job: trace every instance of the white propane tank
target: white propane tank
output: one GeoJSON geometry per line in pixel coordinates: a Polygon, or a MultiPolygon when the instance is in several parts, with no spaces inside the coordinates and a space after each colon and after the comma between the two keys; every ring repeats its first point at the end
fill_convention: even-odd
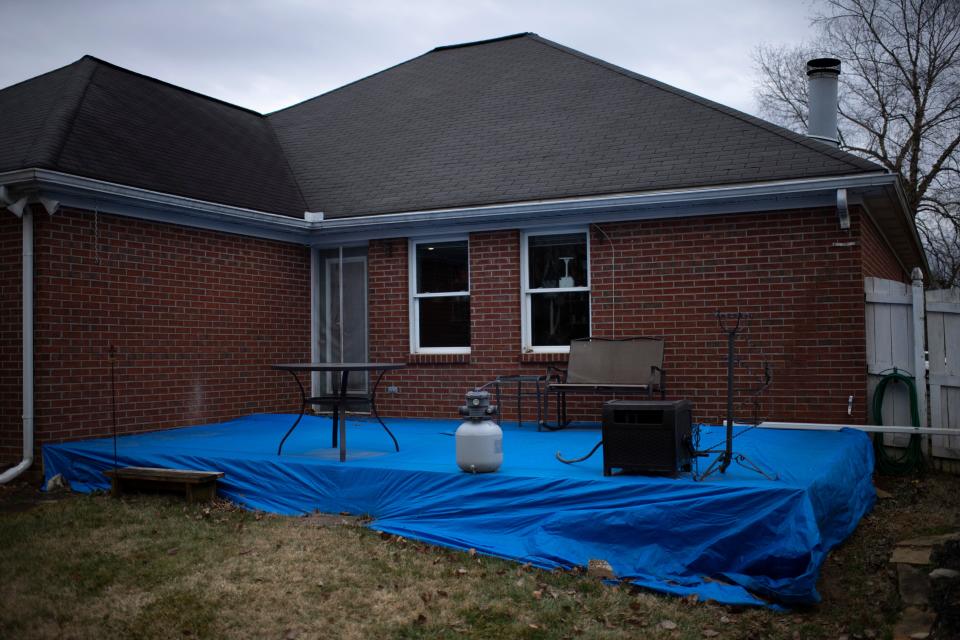
{"type": "Polygon", "coordinates": [[[496,413],[496,407],[489,404],[489,392],[474,390],[466,394],[467,405],[460,408],[460,413],[467,418],[456,430],[456,462],[463,471],[471,473],[496,472],[502,464],[503,459],[502,440],[502,429],[489,418],[496,413]]]}

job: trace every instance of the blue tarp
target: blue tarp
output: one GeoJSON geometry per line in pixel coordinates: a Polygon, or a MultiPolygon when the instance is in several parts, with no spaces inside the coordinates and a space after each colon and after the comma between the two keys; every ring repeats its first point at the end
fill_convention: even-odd
{"type": "MultiPolygon", "coordinates": [[[[504,466],[494,474],[468,475],[455,466],[455,421],[390,420],[403,449],[398,454],[377,423],[351,420],[348,429],[348,461],[340,464],[331,446],[329,419],[306,417],[277,457],[275,448],[294,415],[255,415],[224,423],[120,437],[119,465],[218,470],[227,473],[220,485],[221,494],[249,508],[284,514],[324,512],[372,515],[372,528],[437,544],[525,562],[545,569],[586,565],[590,559],[607,559],[618,577],[657,591],[743,605],[802,604],[817,602],[816,581],[827,552],[847,537],[874,503],[872,444],[860,431],[816,432],[754,429],[737,438],[736,449],[779,478],[771,481],[734,464],[727,472],[696,483],[689,477],[602,476],[602,451],[586,462],[565,466],[553,457],[558,449],[568,456],[584,454],[599,440],[599,431],[586,429],[538,433],[532,428],[504,427],[504,466]]],[[[113,444],[110,438],[43,446],[45,476],[62,473],[77,491],[108,488],[102,471],[113,467],[113,444]]],[[[703,445],[723,440],[721,428],[703,427],[703,445]]]]}

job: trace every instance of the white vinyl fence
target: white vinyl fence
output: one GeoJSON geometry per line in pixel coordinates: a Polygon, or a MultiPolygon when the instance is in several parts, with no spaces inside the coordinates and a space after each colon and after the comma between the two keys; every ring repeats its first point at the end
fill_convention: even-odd
{"type": "MultiPolygon", "coordinates": [[[[882,375],[894,367],[916,379],[921,426],[942,429],[957,429],[957,436],[934,435],[924,446],[924,451],[932,455],[935,466],[960,472],[960,290],[923,290],[922,274],[915,269],[912,284],[876,278],[865,278],[868,395],[869,421],[873,422],[872,407],[873,393],[882,375]]],[[[887,387],[882,415],[884,425],[912,426],[908,394],[904,385],[896,384],[887,387]]],[[[885,435],[885,444],[904,447],[910,436],[899,434],[885,435]]]]}
{"type": "Polygon", "coordinates": [[[928,291],[926,295],[926,323],[929,365],[929,391],[931,424],[935,426],[958,429],[958,436],[933,436],[932,453],[934,457],[960,460],[960,289],[928,291]]]}

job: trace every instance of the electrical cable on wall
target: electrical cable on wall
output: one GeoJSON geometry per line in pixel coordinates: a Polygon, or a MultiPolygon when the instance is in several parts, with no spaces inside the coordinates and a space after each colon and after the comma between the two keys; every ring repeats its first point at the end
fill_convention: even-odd
{"type": "Polygon", "coordinates": [[[617,281],[616,274],[616,265],[615,252],[612,241],[607,233],[597,224],[590,225],[604,237],[610,249],[611,263],[611,338],[616,339],[616,328],[617,308],[616,285],[617,281]]]}

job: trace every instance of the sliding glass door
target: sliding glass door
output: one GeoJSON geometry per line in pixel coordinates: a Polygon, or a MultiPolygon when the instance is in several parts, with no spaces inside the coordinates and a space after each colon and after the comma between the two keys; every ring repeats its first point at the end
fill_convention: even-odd
{"type": "MultiPolygon", "coordinates": [[[[366,247],[339,247],[320,251],[319,262],[320,312],[319,353],[323,362],[364,362],[368,360],[367,316],[367,256],[366,247]]],[[[353,373],[350,377],[348,392],[366,394],[369,385],[368,373],[353,373]]],[[[320,377],[321,393],[332,393],[335,389],[335,383],[330,373],[320,377]]]]}

